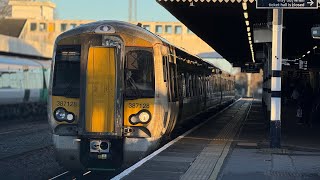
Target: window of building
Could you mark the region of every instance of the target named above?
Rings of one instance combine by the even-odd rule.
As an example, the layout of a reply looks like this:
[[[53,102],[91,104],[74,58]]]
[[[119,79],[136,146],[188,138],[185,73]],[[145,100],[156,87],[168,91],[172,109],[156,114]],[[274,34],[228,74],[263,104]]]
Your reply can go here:
[[[172,34],[172,26],[170,25],[166,25],[165,28],[165,32],[169,34]]]
[[[174,29],[174,33],[177,34],[181,34],[182,32],[182,27],[180,26],[175,26]]]
[[[76,27],[78,25],[74,24],[70,24],[70,29],[72,29]]]
[[[180,26],[175,26],[175,34],[181,34],[182,32],[182,27]]]
[[[47,24],[45,23],[40,23],[39,26],[39,30],[42,31],[46,31],[47,29]]]
[[[150,31],[150,25],[143,25],[143,29],[144,28],[149,31]]]
[[[32,31],[36,31],[37,29],[37,23],[31,23],[30,26],[30,30]]]
[[[187,33],[190,34],[195,34],[189,29],[187,29]]]
[[[162,32],[162,25],[156,25],[156,33],[161,34]]]
[[[67,24],[63,23],[62,25],[61,23],[61,29],[60,27],[61,31],[62,32],[63,32],[67,30]]]

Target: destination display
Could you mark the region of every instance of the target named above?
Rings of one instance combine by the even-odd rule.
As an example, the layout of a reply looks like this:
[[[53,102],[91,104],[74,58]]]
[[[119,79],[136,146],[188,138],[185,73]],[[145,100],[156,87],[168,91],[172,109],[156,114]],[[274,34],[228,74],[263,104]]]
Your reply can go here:
[[[318,7],[318,5],[317,0],[257,0],[256,7],[257,9],[261,8],[259,9],[317,9]]]

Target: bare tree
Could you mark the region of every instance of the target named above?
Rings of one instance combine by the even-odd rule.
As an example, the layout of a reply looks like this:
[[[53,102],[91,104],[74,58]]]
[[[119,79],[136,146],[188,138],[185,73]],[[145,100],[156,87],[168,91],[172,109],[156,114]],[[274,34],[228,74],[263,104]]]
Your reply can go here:
[[[10,7],[8,3],[8,0],[0,0],[0,19],[2,19],[10,15],[9,12],[10,14]]]

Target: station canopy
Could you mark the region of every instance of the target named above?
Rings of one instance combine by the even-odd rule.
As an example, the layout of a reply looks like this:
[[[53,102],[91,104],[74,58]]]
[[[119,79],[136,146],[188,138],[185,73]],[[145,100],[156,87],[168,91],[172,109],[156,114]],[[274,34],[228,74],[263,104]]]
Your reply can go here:
[[[272,30],[272,9],[256,9],[256,2],[252,0],[248,1],[234,0],[156,0],[160,4],[170,12],[174,16],[188,27],[193,32],[206,42],[227,60],[235,66],[241,66],[248,62],[259,62],[259,58],[257,58],[257,52],[261,51],[262,47],[265,46],[260,43],[254,43],[254,37],[253,30],[259,28]],[[295,59],[300,58],[319,44],[320,40],[314,40],[311,35],[311,28],[320,25],[320,11],[317,9],[284,9],[283,20],[283,58],[290,59]],[[253,46],[250,47],[248,31],[250,32]],[[251,55],[253,50],[254,56]]]

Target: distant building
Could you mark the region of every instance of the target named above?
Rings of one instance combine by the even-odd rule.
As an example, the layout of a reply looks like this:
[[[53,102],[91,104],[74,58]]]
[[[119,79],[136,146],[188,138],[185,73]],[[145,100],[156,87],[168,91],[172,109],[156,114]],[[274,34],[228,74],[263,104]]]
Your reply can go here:
[[[166,39],[170,42],[179,47],[181,47],[185,49],[189,52],[196,55],[201,53],[208,52],[214,52],[214,49],[213,49],[206,43],[196,35],[183,24],[179,22],[138,22],[141,23],[143,27],[153,33],[157,34]],[[137,24],[136,22],[133,23]]]
[[[15,37],[23,40],[34,47],[41,54],[46,57],[50,57],[52,56],[54,41],[58,35],[65,31],[86,23],[94,22],[94,20],[63,20],[55,19],[54,14],[56,6],[55,4],[49,1],[19,0],[6,0],[6,9],[7,11],[5,19],[0,20],[0,34]],[[144,28],[163,37],[175,45],[184,48],[189,52],[195,54],[214,51],[210,46],[203,41],[180,22],[139,22],[142,23]],[[135,21],[131,23],[137,24]]]
[[[82,24],[93,22],[93,20],[58,20],[54,19],[54,13],[56,6],[55,4],[49,1],[20,0],[8,0],[5,7],[7,12],[5,18],[5,19],[0,20],[0,34],[15,37],[23,40],[27,43],[31,45],[41,54],[45,57],[51,57],[53,52],[54,41],[58,35],[65,31],[73,28]]]
[[[51,20],[55,17],[53,17],[54,13],[54,10],[56,6],[55,4],[49,1],[44,1],[24,0],[8,0],[8,5],[10,10],[8,15],[6,15],[13,18],[32,19]]]

